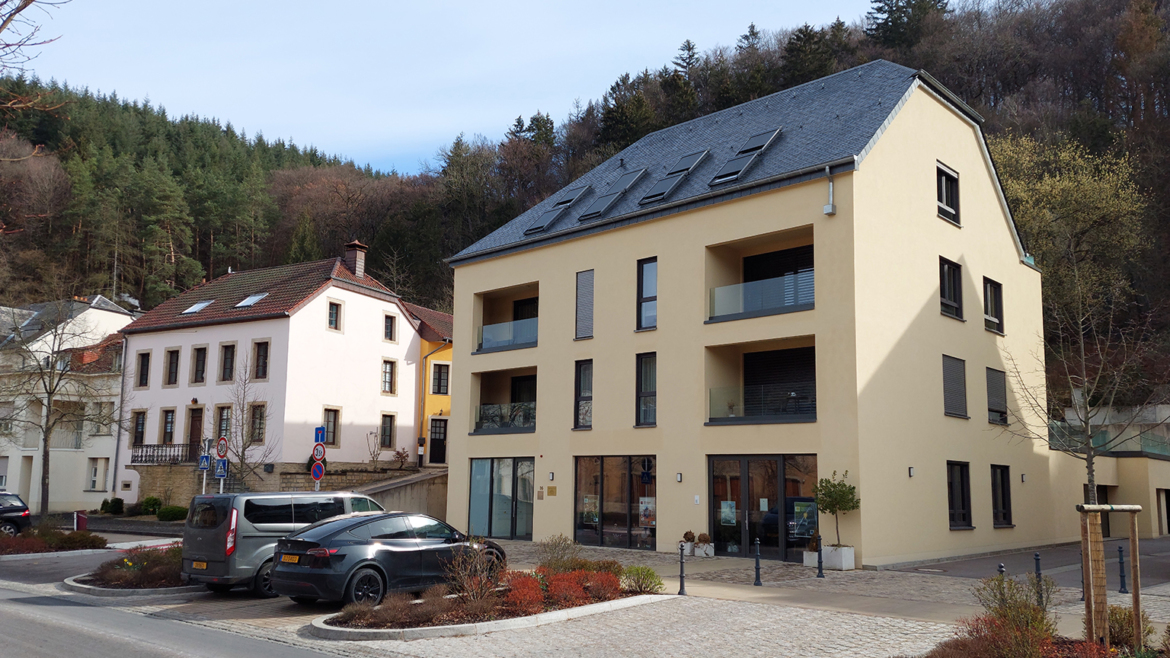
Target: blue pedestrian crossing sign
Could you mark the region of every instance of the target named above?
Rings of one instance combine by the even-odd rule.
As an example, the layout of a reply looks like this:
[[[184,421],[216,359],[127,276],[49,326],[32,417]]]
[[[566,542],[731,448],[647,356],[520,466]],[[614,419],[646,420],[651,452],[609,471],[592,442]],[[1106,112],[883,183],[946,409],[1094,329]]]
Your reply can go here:
[[[319,426],[315,428],[314,439],[314,443],[325,443],[325,426]]]
[[[214,474],[215,478],[226,478],[228,469],[228,459],[216,459]]]
[[[201,455],[199,458],[199,470],[205,471],[210,469],[210,465],[211,459],[210,455]]]

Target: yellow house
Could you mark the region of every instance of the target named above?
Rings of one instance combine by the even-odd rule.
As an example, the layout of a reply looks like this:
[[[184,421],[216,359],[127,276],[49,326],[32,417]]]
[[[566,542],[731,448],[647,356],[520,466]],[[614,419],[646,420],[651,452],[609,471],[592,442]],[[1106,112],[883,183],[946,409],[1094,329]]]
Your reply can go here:
[[[420,403],[422,407],[420,415],[418,446],[418,462],[420,466],[443,466],[447,464],[448,454],[448,428],[451,412],[450,384],[452,347],[452,315],[408,303],[403,304],[419,322],[420,342]]]
[[[762,556],[799,561],[819,521],[811,486],[836,471],[859,489],[861,509],[841,517],[841,543],[856,547],[856,564],[876,566],[1076,540],[1084,468],[1080,461],[1011,435],[1006,419],[1022,410],[1005,353],[1026,364],[1041,353],[1041,276],[1021,243],[986,147],[978,115],[926,73],[877,61],[648,135],[452,259],[455,270],[455,324],[447,521],[475,535],[524,539],[563,533],[585,544],[673,552],[685,531],[710,534],[717,554],[747,555],[759,540]],[[1142,480],[1110,501],[1146,503],[1142,533],[1161,534],[1160,491],[1170,485],[1170,463],[1141,459]],[[1117,487],[1118,459],[1104,459],[1098,475]],[[1043,391],[1042,372],[1023,372],[1024,382]],[[836,542],[832,517],[821,516],[827,544]]]

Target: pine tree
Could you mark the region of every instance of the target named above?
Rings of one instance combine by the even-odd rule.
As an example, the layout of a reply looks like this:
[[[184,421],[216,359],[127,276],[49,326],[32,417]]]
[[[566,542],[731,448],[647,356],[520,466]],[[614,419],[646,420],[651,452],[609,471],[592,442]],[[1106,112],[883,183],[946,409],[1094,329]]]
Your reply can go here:
[[[750,53],[758,52],[762,43],[762,35],[756,27],[754,22],[750,23],[746,33],[738,37],[736,48],[737,54]]]
[[[323,255],[312,218],[307,211],[303,211],[299,217],[285,261],[290,264],[294,263],[309,262],[322,259]]]
[[[784,87],[790,87],[802,84],[833,73],[834,67],[834,57],[827,38],[824,32],[805,24],[793,33],[784,47],[784,60],[780,69]]]
[[[696,44],[688,38],[681,45],[678,50],[679,53],[672,62],[678,72],[682,73],[689,81],[692,70],[698,65],[700,58]]]
[[[947,0],[872,0],[871,9],[866,15],[867,26],[865,32],[868,37],[881,46],[892,49],[905,51],[914,47],[925,35],[925,24],[928,17],[935,13],[947,13],[949,9]]]

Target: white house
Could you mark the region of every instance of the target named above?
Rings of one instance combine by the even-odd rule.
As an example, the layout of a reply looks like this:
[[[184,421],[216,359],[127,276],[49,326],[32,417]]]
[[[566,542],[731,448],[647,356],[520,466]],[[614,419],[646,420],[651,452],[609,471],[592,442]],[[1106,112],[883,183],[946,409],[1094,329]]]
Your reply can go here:
[[[133,315],[100,295],[34,304],[22,308],[0,307],[0,490],[15,492],[34,510],[40,507],[43,463],[47,451],[49,459],[49,510],[60,511],[94,508],[111,495],[111,466],[116,452],[116,406],[120,394],[121,338],[116,332],[133,320]],[[50,417],[49,397],[53,397],[51,409],[61,416],[44,451],[42,431]]]
[[[126,348],[124,427],[117,478],[119,496],[130,502],[152,494],[181,505],[202,487],[195,467],[204,441],[223,436],[230,438],[233,478],[243,475],[250,490],[280,490],[282,474],[304,474],[314,443],[314,427],[325,426],[328,471],[364,466],[371,458],[371,442],[386,451],[413,446],[417,429],[421,321],[407,310],[401,298],[364,272],[366,247],[356,242],[346,245],[346,257],[227,274],[166,301],[125,328]]]

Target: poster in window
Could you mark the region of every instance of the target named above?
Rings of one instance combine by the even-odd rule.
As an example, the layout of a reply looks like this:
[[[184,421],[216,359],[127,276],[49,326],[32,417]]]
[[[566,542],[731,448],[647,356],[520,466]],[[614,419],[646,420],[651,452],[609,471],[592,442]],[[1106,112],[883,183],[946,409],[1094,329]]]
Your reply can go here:
[[[584,495],[582,498],[581,522],[586,525],[596,525],[598,522],[598,497],[594,495]]]
[[[793,517],[791,521],[791,536],[801,538],[811,538],[817,529],[817,512],[816,503],[812,501],[797,501],[793,503]]]
[[[720,525],[731,526],[736,525],[736,518],[735,501],[721,501],[720,506]]]
[[[654,527],[656,523],[656,497],[640,497],[639,502],[639,526],[644,527]]]

